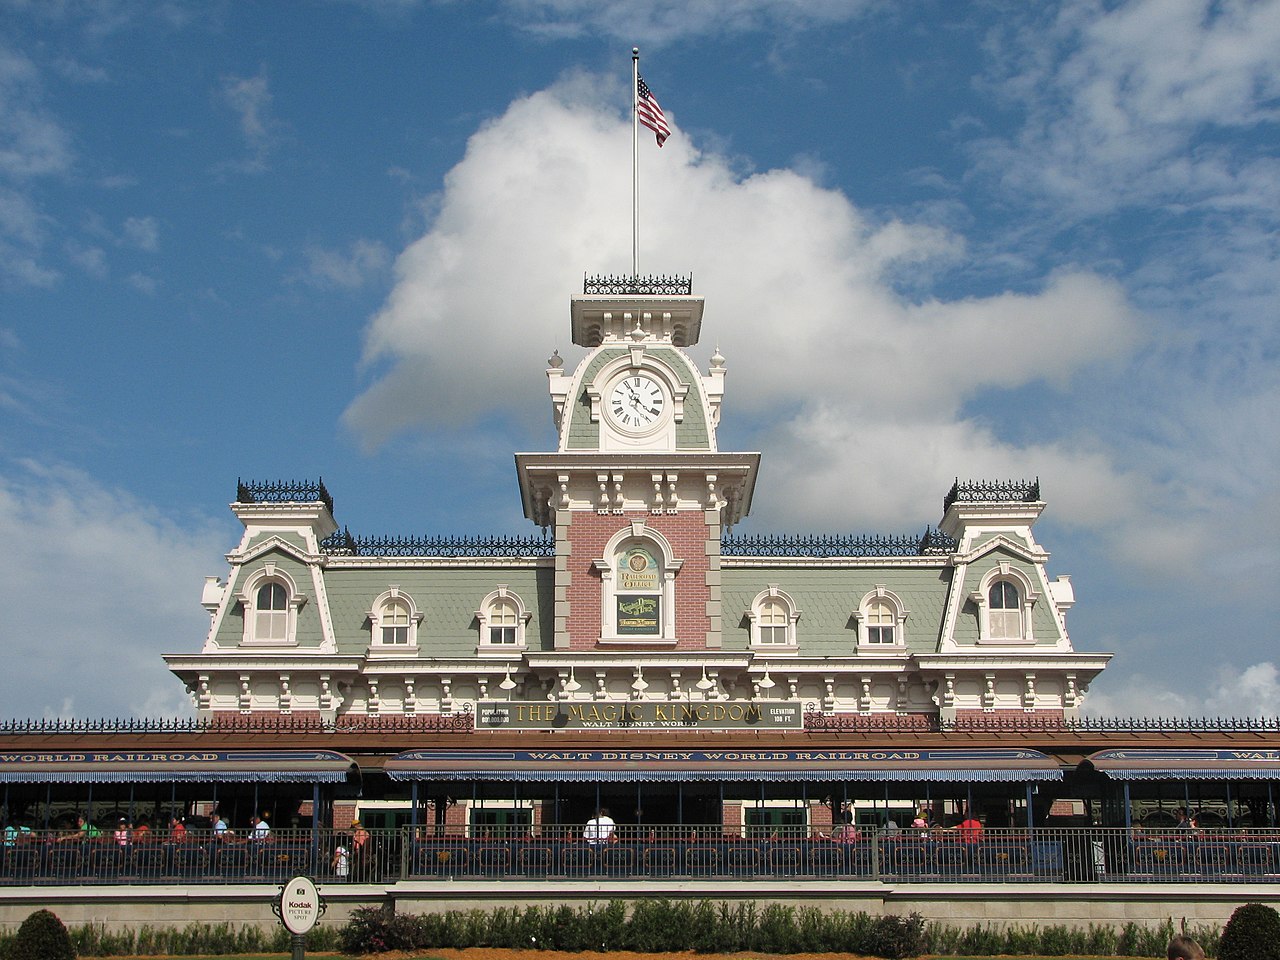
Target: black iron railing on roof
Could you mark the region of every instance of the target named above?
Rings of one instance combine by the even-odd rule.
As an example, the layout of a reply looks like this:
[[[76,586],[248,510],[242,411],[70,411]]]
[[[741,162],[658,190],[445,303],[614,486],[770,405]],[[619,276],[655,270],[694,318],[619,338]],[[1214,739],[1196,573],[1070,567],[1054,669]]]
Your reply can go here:
[[[936,530],[928,527],[923,535],[797,536],[764,535],[748,536],[725,536],[721,542],[721,554],[726,556],[832,558],[847,557],[902,557],[946,554],[957,549],[957,541]]]
[[[470,733],[474,728],[474,718],[468,703],[461,711],[446,715],[437,714],[344,716],[328,721],[314,714],[228,714],[205,718],[0,719],[0,736],[44,735],[221,734],[391,733],[408,732]],[[1195,717],[1137,718],[1085,716],[1073,719],[1029,714],[966,716],[944,724],[935,714],[824,714],[811,703],[804,713],[805,729],[810,732],[841,733],[980,733],[1171,734],[1220,733],[1280,734],[1280,717]]]
[[[384,536],[380,537],[356,536],[344,528],[319,543],[323,553],[335,556],[387,557],[496,558],[530,558],[555,556],[555,543],[553,539],[532,536],[486,537],[440,537]]]
[[[688,296],[692,294],[692,277],[674,277],[661,276],[639,277],[619,277],[603,276],[584,276],[584,295],[635,295],[658,296]]]
[[[1137,718],[1084,716],[1076,718],[1017,713],[959,717],[946,723],[936,715],[914,714],[824,714],[813,705],[805,711],[805,729],[812,732],[849,733],[883,732],[892,733],[932,732],[977,733],[1050,733],[1103,734],[1280,733],[1280,717],[1165,717]]]
[[[455,733],[470,732],[475,728],[473,715],[468,704],[461,712],[444,715],[437,714],[346,716],[327,721],[317,715],[255,714],[243,715],[235,713],[204,718],[13,719],[0,721],[0,736],[38,734],[93,735],[241,733],[252,734],[280,733],[286,734],[326,733],[423,732]]]
[[[240,479],[237,483],[237,503],[246,503],[323,502],[332,515],[333,511],[333,500],[321,479],[313,483],[309,481],[247,481]]]
[[[993,481],[961,481],[957,477],[955,483],[944,499],[943,513],[955,502],[1037,502],[1040,498],[1040,484],[1038,478],[1029,482],[1025,480]]]

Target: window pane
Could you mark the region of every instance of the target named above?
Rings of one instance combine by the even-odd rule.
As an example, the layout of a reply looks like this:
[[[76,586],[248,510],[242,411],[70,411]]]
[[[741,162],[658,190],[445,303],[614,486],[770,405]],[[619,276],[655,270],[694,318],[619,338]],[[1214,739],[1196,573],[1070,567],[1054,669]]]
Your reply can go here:
[[[272,582],[262,585],[257,593],[256,604],[258,610],[274,610],[278,611],[287,609],[287,597],[283,586],[279,583]]]
[[[992,586],[989,592],[989,603],[992,610],[1016,610],[1019,606],[1019,598],[1016,586],[1008,581],[999,581]]]
[[[867,632],[868,643],[873,644],[894,644],[894,627],[890,626],[886,627],[882,626],[869,626]]]
[[[255,639],[269,641],[282,641],[286,639],[287,619],[287,611],[265,610],[260,610],[256,612],[255,623]]]

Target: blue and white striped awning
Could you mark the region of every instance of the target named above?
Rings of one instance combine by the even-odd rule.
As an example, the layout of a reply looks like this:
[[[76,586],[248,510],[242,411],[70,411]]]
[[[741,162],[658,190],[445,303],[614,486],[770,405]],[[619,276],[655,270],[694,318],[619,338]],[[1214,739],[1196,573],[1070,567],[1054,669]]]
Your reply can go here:
[[[403,752],[387,761],[384,770],[391,779],[401,781],[587,782],[592,783],[707,781],[732,782],[992,782],[1019,783],[1062,780],[1063,772],[1054,759],[1036,751],[1024,750],[633,750],[419,750]]]
[[[167,783],[171,782],[224,783],[272,782],[281,783],[326,783],[345,782],[356,766],[351,758],[333,751],[230,751],[182,750],[130,751],[87,750],[83,751],[0,751],[0,783]]]
[[[1280,751],[1261,749],[1218,750],[1204,749],[1112,749],[1094,753],[1087,758],[1094,768],[1113,779],[1123,781],[1160,780],[1280,780]]]

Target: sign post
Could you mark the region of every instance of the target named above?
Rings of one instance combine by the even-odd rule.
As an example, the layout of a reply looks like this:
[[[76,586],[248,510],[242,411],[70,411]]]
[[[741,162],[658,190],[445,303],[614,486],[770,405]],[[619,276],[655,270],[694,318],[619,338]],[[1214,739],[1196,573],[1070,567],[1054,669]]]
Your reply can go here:
[[[305,960],[305,936],[315,925],[328,907],[320,897],[315,883],[307,876],[296,876],[282,886],[278,897],[272,904],[273,911],[292,936],[292,960]]]

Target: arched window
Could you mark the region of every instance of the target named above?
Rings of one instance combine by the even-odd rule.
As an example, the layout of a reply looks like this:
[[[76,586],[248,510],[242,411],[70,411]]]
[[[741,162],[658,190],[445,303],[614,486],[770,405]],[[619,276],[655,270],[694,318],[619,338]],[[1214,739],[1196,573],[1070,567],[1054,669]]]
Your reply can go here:
[[[861,652],[872,652],[890,650],[901,650],[906,644],[906,623],[908,612],[900,598],[882,585],[876,585],[875,589],[864,596],[853,615],[857,622],[858,632],[858,647]]]
[[[254,639],[265,642],[284,642],[288,636],[288,594],[283,584],[276,581],[268,581],[258,588],[256,596]]]
[[[394,584],[390,590],[376,598],[369,614],[373,650],[401,657],[417,647],[418,629],[423,618],[411,597]]]
[[[392,600],[383,605],[383,614],[381,620],[381,642],[386,645],[407,645],[409,640],[409,610],[407,604],[400,600]]]
[[[991,638],[996,639],[1023,639],[1021,596],[1016,584],[1009,580],[998,580],[992,584],[988,592],[988,619]]]
[[[774,584],[770,584],[765,591],[757,595],[747,613],[751,626],[751,645],[761,647],[794,649],[797,645],[796,624],[800,615],[792,598]]]
[[[518,622],[518,615],[515,603],[510,598],[499,598],[490,606],[489,623],[489,643],[496,645],[515,645],[517,641],[516,637]]]
[[[878,598],[868,604],[866,613],[867,631],[867,643],[873,645],[891,645],[895,644],[896,620],[895,612],[892,605],[886,599]]]
[[[292,578],[272,561],[243,579],[238,595],[243,611],[243,644],[296,645],[298,612],[305,602]]]
[[[601,578],[601,644],[672,645],[676,644],[675,579],[684,561],[675,557],[670,542],[657,530],[638,519],[631,521],[609,539],[601,556],[591,562]]]
[[[483,599],[476,615],[479,631],[479,652],[501,655],[525,649],[526,644],[526,626],[533,614],[526,609],[522,599],[502,583],[498,588]]]
[[[1028,644],[1034,642],[1031,612],[1040,595],[1033,580],[1014,563],[1002,560],[989,570],[976,585],[968,600],[977,607],[979,619],[978,643]]]

